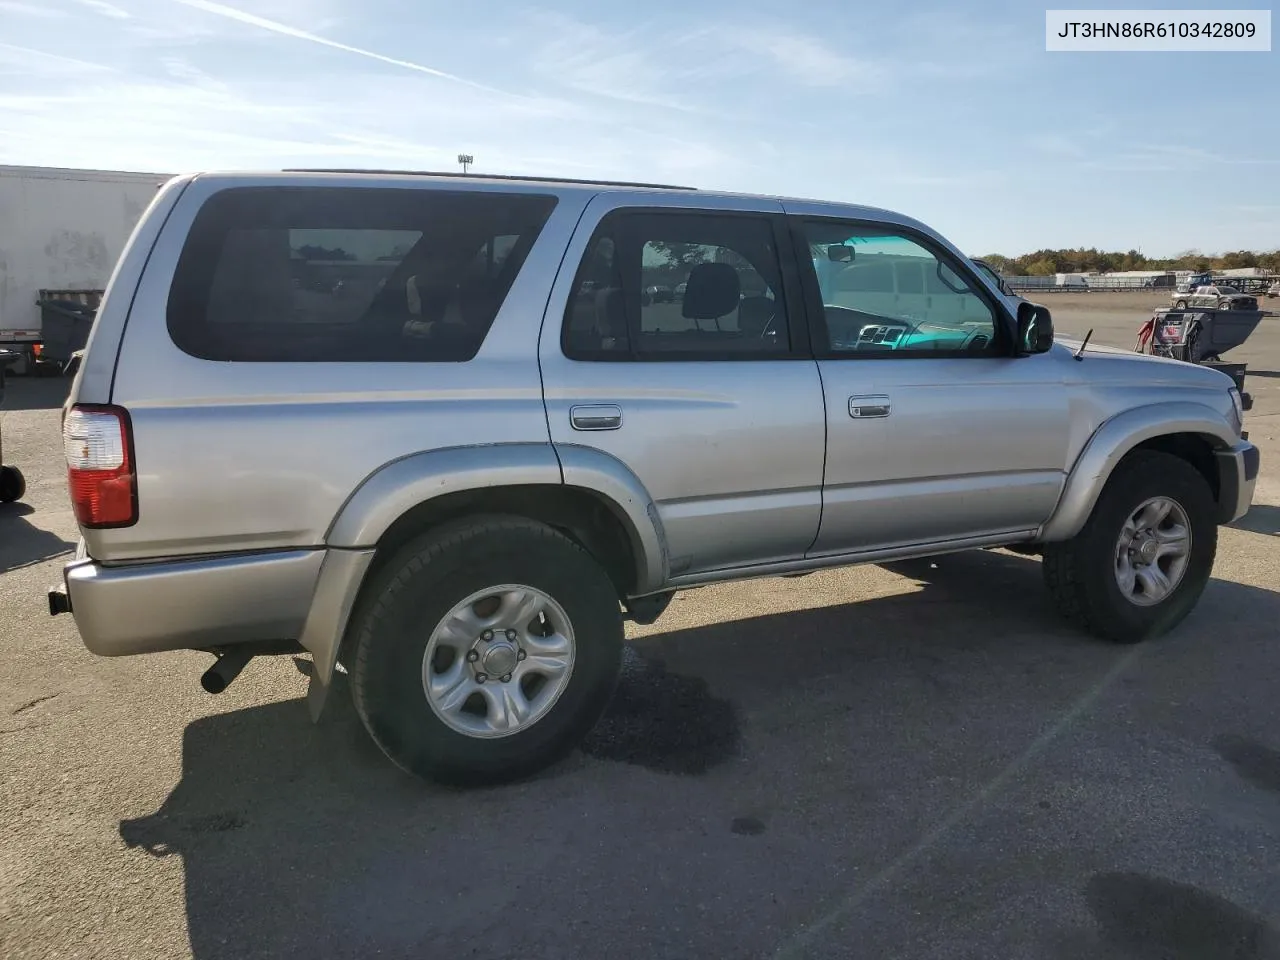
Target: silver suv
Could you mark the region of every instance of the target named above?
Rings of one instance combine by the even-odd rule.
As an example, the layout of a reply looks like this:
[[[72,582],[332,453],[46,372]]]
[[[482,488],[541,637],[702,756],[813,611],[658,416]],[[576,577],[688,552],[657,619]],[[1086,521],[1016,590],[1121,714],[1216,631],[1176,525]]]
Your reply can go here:
[[[1220,372],[1121,351],[1056,346],[1047,310],[1006,296],[949,243],[920,222],[880,209],[639,185],[335,171],[184,176],[165,185],[138,226],[109,286],[63,416],[69,485],[84,543],[49,600],[52,612],[72,612],[86,647],[103,656],[196,648],[217,657],[202,683],[216,693],[255,655],[305,649],[314,660],[309,701],[317,713],[340,663],[349,676],[357,712],[383,752],[409,772],[446,782],[491,782],[527,775],[571,750],[606,708],[620,668],[624,618],[652,623],[679,588],[999,545],[1041,554],[1048,590],[1062,611],[1108,639],[1128,643],[1167,631],[1194,606],[1212,570],[1218,528],[1248,510],[1260,458],[1243,434],[1240,395]]]

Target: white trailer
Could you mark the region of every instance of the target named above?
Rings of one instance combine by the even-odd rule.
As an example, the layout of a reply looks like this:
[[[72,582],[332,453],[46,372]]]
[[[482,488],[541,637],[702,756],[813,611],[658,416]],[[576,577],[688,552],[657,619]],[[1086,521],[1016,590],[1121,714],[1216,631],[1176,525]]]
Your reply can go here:
[[[0,165],[0,347],[21,353],[24,360],[14,372],[30,367],[41,347],[41,291],[76,292],[90,297],[103,289],[137,221],[169,174]]]

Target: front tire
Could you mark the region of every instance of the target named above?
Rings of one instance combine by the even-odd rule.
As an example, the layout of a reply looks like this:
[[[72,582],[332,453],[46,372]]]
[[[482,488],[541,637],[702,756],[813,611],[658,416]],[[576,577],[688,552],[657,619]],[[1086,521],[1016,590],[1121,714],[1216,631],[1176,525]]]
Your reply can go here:
[[[1187,308],[1188,304],[1186,300],[1178,300],[1175,304],[1175,308],[1179,310],[1184,310]]]
[[[1134,643],[1158,636],[1173,628],[1193,609],[1209,579],[1216,553],[1217,525],[1213,496],[1205,479],[1187,462],[1164,452],[1140,451],[1123,460],[1107,483],[1082,531],[1069,541],[1045,544],[1042,573],[1058,611],[1092,632],[1117,643]]]
[[[582,740],[603,713],[615,688],[621,664],[623,630],[618,595],[606,572],[582,547],[543,524],[517,517],[484,517],[447,525],[408,544],[383,566],[364,593],[354,623],[355,654],[351,685],[357,713],[379,747],[399,766],[418,777],[452,785],[494,784],[527,777],[562,758]]]
[[[15,502],[24,496],[26,489],[25,478],[18,468],[11,466],[2,466],[0,470],[0,502],[5,503]]]

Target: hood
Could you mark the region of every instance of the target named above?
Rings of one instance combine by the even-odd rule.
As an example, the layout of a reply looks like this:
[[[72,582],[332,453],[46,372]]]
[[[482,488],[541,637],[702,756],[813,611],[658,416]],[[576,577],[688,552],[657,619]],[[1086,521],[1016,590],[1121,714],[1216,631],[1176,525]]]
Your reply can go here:
[[[1219,390],[1224,391],[1235,383],[1227,374],[1214,369],[1179,360],[1139,353],[1133,350],[1091,343],[1085,349],[1082,361],[1074,364],[1079,380],[1097,382],[1101,381],[1137,385],[1164,385]],[[1068,361],[1079,348],[1082,341],[1078,339],[1055,338],[1053,353]]]

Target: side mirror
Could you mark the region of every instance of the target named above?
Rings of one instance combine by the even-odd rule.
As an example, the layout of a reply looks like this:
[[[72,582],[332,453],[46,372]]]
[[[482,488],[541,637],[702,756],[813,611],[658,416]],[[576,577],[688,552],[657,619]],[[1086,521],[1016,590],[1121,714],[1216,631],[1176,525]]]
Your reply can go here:
[[[1019,355],[1038,354],[1048,352],[1054,344],[1054,331],[1050,313],[1047,308],[1024,301],[1019,304],[1017,315],[1017,351]]]
[[[853,247],[842,244],[832,244],[827,246],[826,251],[828,260],[832,262],[850,262],[854,260],[855,256],[855,252]]]

